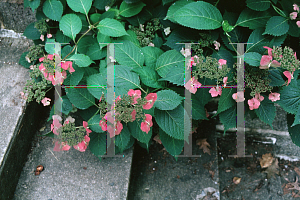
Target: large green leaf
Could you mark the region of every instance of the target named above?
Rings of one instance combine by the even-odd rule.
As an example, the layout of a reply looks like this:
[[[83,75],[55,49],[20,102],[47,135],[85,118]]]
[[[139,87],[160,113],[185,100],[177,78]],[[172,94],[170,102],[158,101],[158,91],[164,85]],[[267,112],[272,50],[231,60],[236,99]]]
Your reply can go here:
[[[147,133],[142,131],[141,128],[141,121],[137,122],[139,121],[135,121],[133,122],[129,122],[128,125],[129,130],[132,136],[142,143],[146,144],[148,147],[148,144],[152,136],[152,127],[150,127],[150,131],[149,131],[147,135]]]
[[[100,50],[101,49],[106,46],[108,45],[104,43],[110,43],[111,41],[110,37],[106,35],[102,34],[99,32],[97,35],[97,40],[100,46]]]
[[[24,0],[24,8],[29,7],[33,10],[31,11],[34,12],[36,8],[37,9],[38,8],[40,4],[40,0]]]
[[[79,84],[79,83],[82,79],[84,75],[84,70],[76,65],[77,64],[73,64],[72,66],[74,69],[76,71],[71,74],[67,76],[70,76],[70,85],[74,86]]]
[[[285,18],[281,16],[273,16],[272,19],[271,17],[267,23],[265,31],[263,34],[267,34],[275,36],[281,36],[287,33],[289,29],[288,19]]]
[[[101,156],[106,154],[106,133],[97,133],[93,132],[89,134],[90,140],[90,141],[88,146],[91,152],[101,160],[102,157]]]
[[[263,12],[259,12],[248,9],[244,9],[241,13],[237,21],[235,26],[239,26],[248,27],[251,29],[257,29],[255,28],[266,27],[264,26],[268,23],[267,22],[272,16],[271,12],[267,11]]]
[[[205,107],[204,106],[199,99],[195,98],[192,98],[192,105],[190,105],[187,101],[187,105],[191,107],[192,109],[192,119],[197,120],[207,120]],[[182,103],[183,107],[185,103],[185,102],[184,100]],[[190,112],[189,110],[188,112]]]
[[[156,47],[146,46],[141,49],[145,59],[145,65],[149,66],[156,63],[157,58],[162,54],[164,53],[161,49]]]
[[[87,89],[88,88],[78,88],[74,87],[76,88],[66,88],[66,92],[67,96],[72,104],[78,108],[81,109],[86,109],[93,105],[94,105],[95,99],[92,94],[91,95]]]
[[[106,76],[104,76],[101,74],[94,74],[90,76],[87,79],[88,90],[96,99],[100,99],[100,98],[103,93],[106,97],[106,91],[107,91],[106,87],[107,83]]]
[[[74,54],[74,55],[67,59],[73,61],[80,67],[88,67],[90,64],[94,63],[87,55],[81,54]]]
[[[166,18],[164,19],[170,20],[172,22],[177,22],[174,20],[175,16],[175,12],[184,6],[190,3],[190,2],[185,0],[182,0],[178,1],[174,3],[169,7]]]
[[[43,7],[43,11],[46,16],[51,19],[55,21],[59,21],[61,19],[63,12],[63,6],[61,2],[57,0],[48,0],[44,2]]]
[[[83,14],[87,15],[91,7],[93,0],[67,0],[67,3],[72,10],[76,12],[79,12]]]
[[[179,105],[178,107],[173,110],[163,110],[155,109],[155,119],[160,128],[166,132],[167,134],[176,139],[183,140],[185,139],[188,143],[187,139],[189,138],[185,138],[184,131],[186,129],[189,133],[191,130],[191,122],[186,111],[184,109],[182,105]]]
[[[184,140],[179,140],[172,137],[171,137],[167,134],[161,129],[159,129],[159,136],[163,145],[168,152],[173,156],[174,156],[176,160],[177,160],[178,157],[175,157],[175,156],[180,154],[181,153],[184,146]]]
[[[73,107],[70,101],[66,95],[65,95],[61,97],[56,100],[54,105],[51,109],[49,117],[47,121],[48,121],[52,120],[52,116],[55,114],[54,111],[56,109],[60,109],[56,107],[60,105],[58,104],[61,104],[61,109],[59,111],[66,115],[67,115],[72,111]]]
[[[262,55],[256,52],[248,52],[250,53],[245,53],[244,56],[244,61],[250,65],[253,66],[260,66],[260,62],[262,57]]]
[[[107,56],[107,52],[106,49],[101,49],[100,45],[97,43],[93,43],[95,44],[90,45],[88,50],[86,54],[91,60],[99,60]]]
[[[173,19],[178,23],[184,26],[200,30],[207,30],[216,29],[220,27],[223,20],[220,12],[217,8],[210,4],[206,2],[200,1],[196,2],[194,2],[186,5],[179,9],[173,14],[174,18]]]
[[[94,115],[88,122],[88,125],[89,129],[90,129],[95,132],[100,133],[104,132],[100,126],[99,123],[101,119],[100,116],[100,114],[98,114]]]
[[[80,18],[75,14],[67,14],[63,16],[59,22],[59,27],[60,29],[64,34],[65,35],[69,37],[74,41],[76,36],[80,31],[82,27],[82,23]]]
[[[253,10],[260,11],[267,11],[265,10],[269,9],[270,5],[270,0],[246,0],[246,2],[247,6]]]
[[[164,82],[157,80],[160,78],[156,71],[155,70],[155,66],[153,65],[149,66],[143,66],[143,68],[136,68],[131,71],[138,73],[137,74],[139,75],[142,82],[144,84],[147,86],[154,88],[163,88],[164,86]]]
[[[122,37],[116,38],[118,39],[116,40],[121,42],[126,41],[126,40],[131,42],[136,46],[140,48],[140,43],[137,38],[137,36],[134,31],[130,30],[128,30],[126,31],[128,35],[120,36]]]
[[[97,43],[97,42],[96,38],[95,38],[90,35],[86,35],[82,37],[77,44],[77,48],[78,52],[82,54],[86,54],[88,51],[90,47],[91,46],[96,43]]]
[[[29,52],[25,52],[20,56],[19,63],[19,64],[28,69],[29,69],[32,64],[30,63],[28,63],[28,62],[25,58]]]
[[[276,114],[276,110],[273,102],[272,102],[267,98],[269,97],[264,96],[264,100],[260,102],[260,105],[258,109],[255,109],[255,112],[259,118],[261,120],[267,124],[269,124],[272,128],[273,130],[272,122],[274,121]]]
[[[123,41],[123,44],[117,44],[115,47],[115,58],[118,63],[122,65],[128,66],[134,68],[139,67],[137,68],[142,68],[142,67],[144,63],[144,56],[140,48],[139,48],[129,41]]]
[[[124,151],[128,144],[130,140],[130,135],[131,137],[129,130],[125,124],[123,124],[123,128],[120,134],[115,136],[115,145],[119,147],[122,153]]]
[[[292,127],[291,128],[293,121],[295,124],[295,116],[290,114],[287,114],[287,124],[289,133],[292,140],[294,144],[300,147],[300,134],[299,129],[300,131],[300,126],[299,124]]]
[[[280,100],[276,101],[276,103],[277,103],[287,112],[295,115],[297,112],[299,107],[300,101],[300,90],[298,86],[293,82],[297,82],[294,80],[292,80],[290,84],[282,89],[280,92]]]
[[[40,33],[34,26],[35,26],[35,22],[32,22],[34,23],[29,24],[26,28],[23,34],[26,38],[33,40],[41,39],[40,38],[41,34]]]
[[[232,106],[232,107],[220,113],[219,116],[221,123],[224,124],[224,133],[230,128],[235,128],[236,126],[237,121],[236,120],[237,112],[237,108],[236,106]]]
[[[268,84],[271,86],[281,86],[286,82],[283,79],[281,74],[279,70],[275,68],[270,68],[268,72],[269,72],[268,78],[272,81]]]
[[[55,38],[57,42],[62,43],[69,43],[71,40],[72,39],[64,35],[62,31],[61,30],[57,30],[56,34],[56,38]]]
[[[154,104],[154,105],[157,109],[164,110],[172,110],[176,108],[181,102],[183,99],[183,97],[182,97],[175,92],[171,90],[162,90],[158,92],[157,93],[157,99]]]
[[[230,108],[236,104],[237,103],[233,100],[232,96],[234,92],[235,94],[236,90],[235,88],[223,88],[222,90],[222,94],[220,98],[220,101],[219,101],[217,113],[220,113]]]
[[[170,67],[170,71],[166,77],[164,78],[159,79],[159,81],[161,81],[165,80],[177,85],[182,86],[184,86],[185,74],[185,70],[183,66],[182,67],[174,66],[171,69]]]
[[[104,18],[106,19],[101,20],[98,25],[97,27],[102,34],[107,35],[113,37],[119,37],[127,34],[123,26],[119,21],[115,20],[116,19]]]
[[[159,75],[164,78],[170,73],[170,69],[176,66],[179,68],[182,67],[184,68],[184,58],[182,54],[175,50],[169,50],[161,55],[157,60],[156,64],[156,68],[155,68]]]
[[[163,44],[166,45],[172,49],[179,51],[186,45],[177,43],[186,43],[197,42],[197,41],[199,38],[199,34],[197,30],[190,29],[185,27],[180,27],[180,28],[173,30],[169,36],[167,37],[167,41]],[[187,31],[190,34],[186,34]]]
[[[123,1],[120,6],[120,12],[119,14],[124,17],[131,17],[138,14],[143,8],[143,7],[147,5],[142,2],[141,1],[136,3],[128,4],[124,1]]]

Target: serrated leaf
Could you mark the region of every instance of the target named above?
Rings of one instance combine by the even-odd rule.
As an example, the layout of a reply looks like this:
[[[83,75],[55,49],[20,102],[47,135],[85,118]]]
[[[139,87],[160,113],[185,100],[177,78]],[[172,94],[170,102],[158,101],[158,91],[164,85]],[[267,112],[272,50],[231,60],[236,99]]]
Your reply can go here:
[[[268,9],[269,7],[270,9],[270,1],[268,0],[246,0],[247,7],[251,8],[253,10],[260,11],[264,11]]]
[[[106,76],[104,76],[100,74],[96,74],[89,76],[87,79],[88,90],[96,99],[100,99],[100,98],[103,93],[106,97],[106,93],[107,89],[106,90],[107,83]]]
[[[135,72],[139,75],[142,82],[144,84],[147,86],[154,88],[163,88],[164,83],[160,81],[158,81],[159,77],[159,76],[155,70],[155,66],[145,66],[142,68],[136,68],[131,71]]]
[[[64,58],[68,55],[69,56],[66,58],[68,58],[73,55],[74,55],[74,53],[75,51],[72,52],[72,51],[74,47],[69,46],[71,45],[67,45],[63,47],[61,53],[61,57]],[[71,54],[69,55],[67,54]]]
[[[20,56],[19,63],[19,64],[28,69],[29,69],[32,64],[27,62],[26,58],[25,60],[26,55],[30,52],[25,52]]]
[[[262,55],[256,52],[248,52],[250,53],[245,53],[244,56],[244,61],[250,65],[253,66],[260,66],[260,61],[262,57]]]
[[[181,1],[177,1],[170,6],[168,10],[167,15],[165,19],[169,20],[174,23],[177,21],[174,20],[175,16],[175,12],[184,6],[190,3],[189,1],[183,0],[179,0]]]
[[[139,48],[129,41],[123,41],[123,44],[116,45],[115,48],[115,58],[118,63],[122,65],[129,66],[133,68],[139,67],[137,68],[142,68],[142,67],[144,63],[144,56],[140,48]]]
[[[298,110],[300,101],[300,91],[296,84],[292,84],[293,80],[288,86],[284,87],[283,88],[280,92],[280,100],[276,101],[285,111],[292,114],[296,114]]]
[[[232,98],[233,93],[237,92],[235,88],[223,88],[222,90],[222,94],[220,98],[220,101],[219,101],[217,113],[220,113],[230,108],[235,105],[236,105],[236,103]]]
[[[274,87],[275,86],[281,86],[286,82],[283,79],[279,70],[275,68],[271,68],[270,70],[269,68],[269,73],[268,78],[272,81],[269,84],[269,85]]]
[[[260,102],[260,105],[258,109],[255,109],[255,112],[259,118],[261,120],[265,123],[271,126],[272,130],[273,128],[272,124],[275,118],[276,114],[276,110],[274,104],[267,98],[269,97],[264,96],[264,100]]]
[[[262,27],[266,27],[264,26],[266,25],[268,20],[273,16],[270,11],[263,12],[259,12],[248,9],[244,9],[241,13],[236,23],[236,27],[237,26],[249,27],[250,29],[254,29]]]
[[[237,123],[236,119],[237,111],[237,107],[235,106],[232,107],[226,110],[225,111],[220,113],[219,116],[221,123],[224,124],[224,133],[230,128],[235,128]]]
[[[97,133],[93,132],[89,134],[90,140],[90,141],[88,146],[91,152],[97,157],[101,160],[102,157],[101,156],[106,154],[106,133]]]
[[[123,124],[123,128],[120,134],[115,136],[115,145],[119,147],[121,152],[123,152],[127,146],[130,140],[130,134],[129,130],[125,124]]]
[[[80,31],[82,27],[82,23],[80,18],[75,14],[67,14],[63,16],[59,22],[59,28],[64,34],[65,35],[69,37],[74,41],[76,36]]]
[[[63,12],[63,6],[61,2],[57,0],[48,0],[44,2],[43,7],[43,11],[46,16],[51,19],[55,21],[59,21],[61,19]]]
[[[97,43],[97,39],[92,37],[93,36],[89,35],[87,37],[87,35],[83,37],[82,38],[77,44],[77,48],[78,52],[82,54],[86,54],[88,51],[90,46],[94,44],[95,43]]]
[[[85,109],[89,108],[89,107],[94,105],[95,99],[89,92],[87,89],[88,88],[66,88],[66,92],[67,96],[72,104],[76,107],[80,109]]]
[[[106,19],[101,20],[98,25],[97,27],[102,34],[107,35],[113,37],[119,37],[127,34],[122,24],[118,21],[114,19],[104,18]]]
[[[185,71],[184,67],[174,66],[171,69],[170,67],[170,71],[166,77],[164,78],[159,79],[159,81],[161,81],[165,80],[177,85],[182,86],[184,86],[185,75]]]
[[[247,34],[245,34],[245,32],[244,28],[240,27],[236,27],[233,31],[227,33],[230,37],[229,39],[228,36],[224,34],[222,34],[220,35],[223,41],[223,42],[227,48],[233,51],[236,51],[237,47],[237,44],[235,43],[246,43],[246,42],[248,38]],[[230,38],[230,42],[229,40]]]
[[[206,2],[200,1],[196,2],[194,2],[186,5],[178,10],[174,13],[174,20],[181,25],[200,30],[209,30],[216,29],[220,27],[223,20],[220,12],[217,8],[210,4]]]
[[[83,14],[87,15],[91,7],[93,0],[67,0],[67,3],[68,5],[73,11],[82,13]]]
[[[296,23],[295,22],[295,21],[290,20],[288,21],[289,27],[288,34],[294,37],[300,37],[300,30]]]
[[[161,49],[156,47],[147,46],[142,48],[141,49],[145,59],[145,65],[148,66],[149,66],[156,63],[157,58],[164,53]]]
[[[101,14],[99,13],[95,13],[90,15],[90,20],[92,24],[94,24],[100,21]]]
[[[147,135],[147,133],[142,131],[141,128],[141,121],[137,122],[139,121],[135,121],[133,122],[129,122],[128,125],[129,130],[132,136],[138,140],[139,142],[144,143],[148,145],[149,142],[152,136],[152,127],[150,127],[150,131],[149,131]]]
[[[160,110],[155,108],[155,119],[160,128],[165,131],[168,135],[176,139],[182,140],[186,139],[188,139],[184,137],[184,130],[187,130],[189,133],[191,130],[191,122],[187,114],[182,105],[179,105],[178,107],[173,110]]]
[[[186,45],[182,44],[176,44],[179,43],[188,43],[195,42],[197,41],[199,36],[198,31],[191,29],[183,27],[182,28],[176,29],[173,31],[171,33],[167,38],[167,41],[163,44],[168,46],[172,49],[179,51]],[[188,30],[189,34],[185,34]]]
[[[157,93],[157,99],[154,104],[154,105],[157,109],[164,110],[172,110],[174,109],[182,102],[183,98],[175,92],[171,90],[162,90],[158,92]]]
[[[57,30],[56,34],[56,38],[55,38],[57,42],[62,43],[69,43],[71,40],[72,39],[64,35],[62,31],[58,30]]]
[[[129,4],[124,1],[123,1],[120,6],[120,12],[119,14],[124,17],[131,17],[138,14],[143,8],[143,7],[147,5],[142,2],[141,1],[136,3]]]
[[[269,19],[267,23],[265,32],[262,35],[267,34],[275,36],[281,36],[287,33],[289,29],[288,21],[289,20],[285,18],[280,16],[273,16],[273,17]]]
[[[104,43],[110,43],[111,41],[110,37],[106,35],[102,34],[99,32],[97,35],[97,40],[100,46],[100,50],[101,49],[106,46],[108,45]]]
[[[40,0],[34,0],[30,1],[28,0],[24,0],[24,8],[29,7],[32,9],[32,12],[36,11],[34,10],[38,8],[40,4]]]
[[[80,67],[87,67],[91,64],[96,62],[94,62],[86,55],[82,54],[75,54],[69,58],[67,59],[73,61]]]
[[[287,124],[289,133],[293,143],[298,146],[300,147],[300,132],[299,134],[300,125],[296,125],[292,127],[291,127],[293,122],[295,121],[295,116],[290,114],[287,114]]]
[[[192,119],[197,120],[207,120],[205,108],[203,104],[202,105],[201,101],[196,98],[192,98],[192,105],[190,105],[187,101],[187,105],[192,108]],[[185,103],[185,102],[184,100],[182,103],[183,107]]]
[[[34,23],[29,24],[26,28],[23,34],[26,38],[33,40],[41,39],[40,38],[41,34],[40,33],[34,26],[35,26],[35,22],[32,22]]]
[[[137,36],[134,31],[130,30],[128,30],[126,31],[128,35],[120,36],[122,37],[117,38],[117,41],[121,41],[122,42],[127,40],[131,42],[136,46],[139,48],[140,48],[140,43],[137,38]]]
[[[171,137],[167,134],[160,128],[159,131],[159,136],[163,145],[168,152],[173,156],[174,156],[176,160],[177,160],[178,157],[175,157],[175,156],[180,154],[182,152],[184,145],[184,140],[179,140],[172,137]]]
[[[84,75],[84,70],[76,65],[77,64],[73,64],[73,67],[74,69],[76,71],[69,75],[70,77],[70,85],[74,85],[73,86],[80,84],[79,83],[82,79]]]
[[[169,50],[161,55],[157,60],[155,69],[161,77],[165,78],[168,74],[170,71],[170,69],[176,66],[179,68],[182,67],[184,68],[184,57],[178,51],[174,50]]]
[[[100,126],[99,123],[101,119],[99,114],[94,115],[88,122],[88,125],[89,129],[90,129],[95,132],[97,133],[101,133],[104,132]]]
[[[101,49],[99,44],[97,43],[93,43],[95,44],[90,45],[88,50],[86,54],[91,60],[99,60],[106,57],[107,56],[107,52],[106,49]]]

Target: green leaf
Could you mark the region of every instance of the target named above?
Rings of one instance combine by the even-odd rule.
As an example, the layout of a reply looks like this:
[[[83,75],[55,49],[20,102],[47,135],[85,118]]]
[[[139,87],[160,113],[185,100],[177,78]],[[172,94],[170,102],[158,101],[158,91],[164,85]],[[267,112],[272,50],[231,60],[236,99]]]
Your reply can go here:
[[[84,75],[84,70],[76,65],[77,64],[73,64],[72,66],[74,69],[76,71],[69,75],[70,77],[70,85],[74,85],[73,86],[80,84],[79,83],[82,79]]]
[[[32,9],[32,12],[36,11],[34,10],[38,8],[40,4],[40,0],[30,0],[32,1],[28,0],[24,0],[24,8],[29,7]]]
[[[222,90],[222,94],[220,98],[220,101],[219,101],[217,113],[221,113],[221,112],[225,111],[235,105],[236,105],[236,101],[232,99],[232,94],[236,92],[236,89],[234,88],[223,88]]]
[[[177,85],[182,86],[184,86],[185,75],[185,71],[184,67],[172,66],[174,67],[170,68],[170,73],[168,73],[168,75],[164,78],[159,79],[159,81],[161,81],[165,80]]]
[[[229,68],[233,68],[232,67],[235,61],[233,57],[233,56],[230,51],[226,50],[226,49],[221,47],[219,51],[215,51],[211,56],[212,57],[218,59],[216,60],[223,59],[227,60],[227,65]]]
[[[74,55],[74,53],[75,51],[72,52],[73,49],[74,48],[69,45],[66,45],[66,46],[62,48],[61,55],[62,58],[65,58],[70,52],[70,55],[66,58],[68,58],[73,55]]]
[[[23,35],[29,39],[34,40],[40,39],[41,34],[40,33],[34,26],[35,26],[35,22],[34,22],[30,24],[26,27],[26,28],[23,34]]]
[[[106,76],[104,76],[100,74],[96,74],[89,76],[87,79],[88,90],[96,99],[100,99],[100,98],[103,93],[106,97],[106,90],[107,92],[106,85],[107,85]]]
[[[130,135],[131,137],[129,130],[125,124],[123,124],[123,128],[120,134],[115,136],[115,145],[120,148],[120,151],[123,152],[127,146],[130,140]]]
[[[184,109],[182,105],[179,105],[178,107],[173,110],[160,110],[155,108],[155,119],[160,128],[164,131],[170,136],[176,139],[182,140],[186,139],[188,139],[184,137],[184,132],[185,128],[189,133],[191,130],[191,122],[189,118],[188,117],[187,113]]]
[[[62,43],[68,43],[72,40],[70,38],[64,35],[62,31],[58,30],[56,33],[56,38],[55,38],[57,42]]]
[[[166,45],[172,49],[179,51],[186,45],[182,44],[176,44],[179,43],[186,43],[197,42],[199,35],[198,31],[184,27],[183,27],[176,29],[170,33],[172,34],[170,34],[167,38],[167,41],[163,44]],[[188,30],[189,34],[185,34]]]
[[[94,38],[90,35],[87,36],[87,35],[83,37],[82,38],[78,43],[77,46],[78,52],[82,54],[86,54],[88,51],[91,45],[95,44],[93,43],[97,43],[97,42],[96,38]]]
[[[270,1],[268,0],[246,0],[247,7],[251,8],[252,10],[261,11],[265,11],[270,8]]]
[[[271,12],[268,11],[264,12],[259,12],[248,9],[244,9],[241,13],[236,23],[236,27],[237,26],[249,27],[250,29],[254,29],[266,26],[267,22],[272,16]]]
[[[90,140],[90,141],[88,146],[91,152],[101,160],[102,157],[101,156],[106,154],[106,133],[97,133],[93,132],[89,134]]]
[[[295,22],[295,21],[290,20],[288,21],[289,25],[289,29],[288,34],[294,37],[300,37],[300,30],[296,23]]]
[[[57,99],[51,109],[47,122],[51,120],[52,120],[52,116],[55,114],[54,111],[55,107],[57,110],[59,108],[56,108],[56,106],[58,106],[61,102],[62,109],[60,109],[60,112],[65,113],[63,114],[67,115],[72,111],[73,107],[70,101],[66,95],[62,96],[62,97]]]
[[[115,58],[118,63],[122,65],[129,66],[133,68],[142,68],[142,67],[144,63],[144,56],[140,48],[139,48],[129,41],[123,41],[123,44],[117,44],[115,47]]]
[[[272,19],[271,17],[267,23],[265,32],[262,35],[267,34],[275,36],[281,36],[287,33],[289,29],[288,21],[289,20],[285,18],[280,16],[273,16]]]
[[[166,6],[166,4],[174,2],[176,0],[162,0],[164,6],[165,4]]]
[[[286,82],[283,79],[279,70],[275,68],[271,68],[270,70],[269,68],[269,73],[268,78],[272,81],[269,84],[269,85],[274,87],[275,86],[281,86]]]
[[[288,86],[284,87],[283,88],[280,92],[280,100],[276,101],[276,103],[278,103],[286,112],[296,115],[299,107],[300,99],[300,92],[299,87],[296,86],[298,85],[292,84],[293,80],[292,81]]]
[[[45,45],[45,51],[49,54],[54,54],[55,52],[55,47],[54,42],[55,44],[55,39],[49,39],[47,38]]]
[[[294,120],[295,122],[295,116],[290,114],[287,114],[287,124],[289,133],[293,143],[298,146],[300,147],[300,135],[299,131],[300,129],[300,125],[296,125],[292,127],[291,127]]]
[[[122,37],[117,38],[118,41],[121,40],[121,42],[125,40],[127,40],[131,42],[136,46],[140,48],[140,43],[137,38],[137,36],[134,31],[130,30],[127,30],[127,34],[129,35],[120,36]]]
[[[158,92],[157,93],[157,99],[154,104],[154,105],[157,109],[164,110],[172,110],[176,108],[181,102],[184,98],[179,95],[175,92],[171,90],[162,90]]]
[[[88,125],[89,129],[90,129],[95,132],[97,133],[101,133],[104,132],[100,126],[99,124],[101,119],[99,114],[94,115],[88,122]]]
[[[156,69],[155,69],[161,77],[165,78],[168,74],[170,71],[170,69],[176,66],[180,68],[180,67],[184,68],[185,64],[184,63],[184,58],[182,54],[175,50],[169,50],[161,55],[157,60],[156,65]]]
[[[255,109],[255,112],[259,118],[261,120],[267,124],[269,124],[271,126],[272,130],[273,128],[272,124],[275,118],[276,114],[276,110],[273,102],[270,101],[267,96],[262,95],[264,96],[264,100],[260,102],[260,105],[258,109]]]
[[[154,70],[155,66],[153,65],[151,66],[145,66],[142,68],[136,68],[131,71],[135,72],[139,75],[142,82],[144,84],[147,86],[154,88],[163,88],[164,86],[164,82],[157,80],[160,78],[156,71]]]
[[[299,110],[297,110],[293,124],[290,126],[292,127],[297,125],[300,124],[300,105],[298,109]]]
[[[236,106],[232,106],[232,107],[228,109],[223,112],[220,113],[219,116],[221,123],[224,124],[224,133],[230,128],[235,128],[236,126],[237,121],[236,120],[237,112],[237,108]]]
[[[216,29],[220,27],[223,20],[220,12],[217,8],[210,4],[206,2],[200,1],[196,2],[194,2],[186,5],[178,10],[174,13],[174,20],[181,25],[200,30],[207,30]]]
[[[43,7],[43,11],[46,16],[51,19],[55,21],[59,21],[61,19],[63,12],[63,6],[61,2],[57,0],[48,0],[44,2]]]
[[[83,14],[87,15],[91,7],[93,0],[67,0],[67,3],[68,5],[73,11],[82,13]]]
[[[19,64],[28,69],[29,69],[32,64],[27,62],[26,58],[25,60],[26,55],[30,52],[24,52],[21,56],[19,60]]]
[[[156,64],[156,61],[158,57],[164,53],[161,49],[156,47],[146,46],[141,49],[145,59],[145,65],[148,66],[153,65],[151,64]]]
[[[98,43],[93,43],[95,44],[90,45],[88,50],[86,54],[91,60],[99,60],[107,56],[107,52],[106,49],[101,49]]]
[[[82,23],[80,18],[75,14],[67,14],[63,16],[59,22],[59,28],[64,34],[65,35],[69,37],[74,41],[76,36],[80,31],[82,27]]]
[[[107,35],[113,37],[119,37],[127,34],[122,24],[118,21],[114,19],[104,18],[106,19],[101,20],[97,27],[102,34]]]
[[[175,12],[184,6],[190,3],[190,2],[185,0],[181,0],[179,1],[178,1],[174,3],[169,7],[166,18],[165,19],[165,20],[169,20],[174,23],[177,21],[174,20],[175,16]]]
[[[102,44],[105,43],[110,43],[111,41],[110,37],[106,35],[102,34],[99,32],[97,35],[97,40],[100,46],[100,50],[101,49],[106,46],[108,45],[106,44]]]
[[[248,52],[250,53],[245,53],[244,56],[244,61],[250,65],[253,66],[260,66],[260,61],[262,57],[262,55],[256,52]]]
[[[178,157],[175,156],[181,154],[182,151],[184,146],[184,140],[179,140],[172,137],[171,137],[167,134],[161,129],[159,129],[159,138],[160,138],[162,143],[165,148],[171,155],[175,157],[176,161]]]
[[[232,51],[236,51],[237,47],[237,44],[235,43],[244,43],[246,42],[248,38],[247,34],[245,34],[245,31],[243,27],[236,27],[235,29],[230,32],[226,33],[231,37],[229,38],[226,34],[222,34],[220,35],[226,47]],[[228,40],[230,39],[230,41]]]
[[[192,108],[192,119],[197,120],[207,120],[206,113],[205,109],[204,104],[202,104],[200,100],[196,98],[192,98],[192,105],[191,105],[188,103],[186,104]],[[182,102],[183,107],[185,103],[186,102]]]
[[[91,95],[87,89],[88,88],[66,88],[66,93],[71,103],[76,107],[80,109],[85,109],[89,108],[89,107],[94,105],[95,100],[92,94]]]
[[[147,5],[142,2],[141,1],[136,3],[128,4],[124,1],[123,1],[120,6],[120,12],[119,14],[124,17],[131,17],[138,14],[143,8],[143,7]]]
[[[211,101],[212,98],[210,93],[209,92],[210,88],[201,88],[197,90],[196,94],[192,94],[192,98],[193,100],[196,99],[200,102],[201,105],[205,105],[210,101]],[[204,85],[215,85],[215,81],[210,79],[204,78],[202,79],[200,79],[199,82]]]
[[[99,13],[95,13],[90,15],[90,20],[92,24],[94,24],[100,21],[101,14]]]
[[[152,127],[150,127],[150,131],[149,131],[147,135],[147,133],[142,131],[141,128],[141,121],[138,122],[137,120],[133,122],[129,122],[128,125],[129,130],[132,136],[142,143],[145,143],[147,146],[148,148],[148,144],[152,136]]]
[[[91,64],[96,62],[94,62],[86,55],[82,54],[75,54],[69,58],[67,59],[73,61],[80,67],[87,67]]]

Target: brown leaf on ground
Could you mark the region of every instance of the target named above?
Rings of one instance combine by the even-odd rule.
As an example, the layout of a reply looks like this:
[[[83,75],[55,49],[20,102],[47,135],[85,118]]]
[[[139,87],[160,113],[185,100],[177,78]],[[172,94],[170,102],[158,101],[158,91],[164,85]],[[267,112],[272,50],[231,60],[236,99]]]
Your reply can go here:
[[[211,170],[209,170],[209,174],[211,174],[211,178],[213,179],[215,174],[215,172]]]
[[[210,145],[206,140],[208,139],[204,138],[206,139],[199,139],[196,141],[196,145],[199,145],[200,146],[199,149],[203,149],[204,154],[205,153],[209,153],[207,154],[211,155],[209,147],[210,147]]]
[[[161,140],[160,139],[158,134],[152,139],[155,141],[160,144],[162,144]]]
[[[295,166],[294,170],[300,177],[300,169],[296,167]]]
[[[278,163],[278,159],[274,159],[276,160],[269,166],[267,168],[264,172],[267,173],[267,177],[268,179],[272,177],[273,175],[275,178],[275,174],[279,175],[279,172],[278,167],[279,169]]]
[[[296,190],[300,191],[300,189],[298,181],[298,177],[296,175],[296,181],[293,183],[289,182],[289,181],[286,177],[286,180],[290,183],[287,183],[285,187],[289,190]]]
[[[241,182],[241,178],[237,177],[234,177],[233,180],[234,185],[235,184],[239,184]]]
[[[266,168],[270,166],[272,163],[274,159],[272,155],[270,154],[272,153],[268,153],[263,155],[262,154],[262,159],[260,159],[260,164],[262,168]]]

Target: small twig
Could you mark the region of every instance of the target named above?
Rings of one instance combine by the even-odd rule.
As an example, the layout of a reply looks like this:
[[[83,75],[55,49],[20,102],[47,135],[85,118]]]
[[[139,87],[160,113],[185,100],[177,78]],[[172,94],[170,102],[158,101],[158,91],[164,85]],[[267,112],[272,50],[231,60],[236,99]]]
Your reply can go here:
[[[53,155],[56,159],[58,162],[59,160],[57,158],[49,148],[48,149]]]

